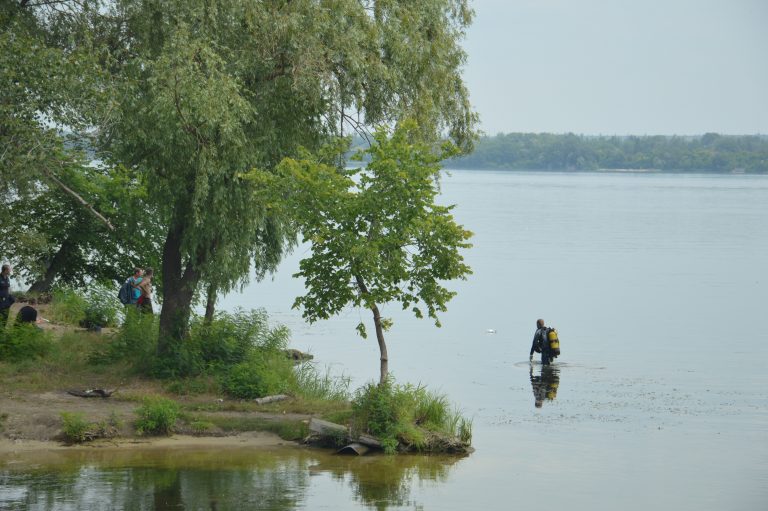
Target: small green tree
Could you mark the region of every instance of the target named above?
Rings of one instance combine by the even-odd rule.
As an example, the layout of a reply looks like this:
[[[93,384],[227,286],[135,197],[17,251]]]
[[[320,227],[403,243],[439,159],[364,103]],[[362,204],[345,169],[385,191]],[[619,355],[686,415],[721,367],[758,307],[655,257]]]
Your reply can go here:
[[[385,382],[388,372],[388,357],[384,334],[392,322],[380,315],[379,304],[399,302],[405,310],[410,308],[417,318],[426,312],[440,326],[436,313],[446,311],[446,304],[456,294],[442,285],[446,280],[463,279],[472,272],[464,262],[460,250],[471,246],[467,241],[472,234],[456,223],[451,213],[453,207],[435,204],[442,159],[456,154],[456,147],[448,142],[436,151],[426,144],[418,142],[418,125],[411,121],[402,124],[389,138],[383,130],[374,135],[375,142],[366,152],[371,158],[366,167],[341,171],[317,158],[286,159],[278,166],[282,201],[289,205],[302,230],[304,241],[312,244],[312,254],[300,262],[300,270],[295,276],[304,277],[307,293],[296,299],[294,306],[302,308],[304,317],[311,322],[328,318],[350,305],[365,307],[371,311],[380,352],[380,382]],[[361,322],[357,328],[362,337],[366,336],[365,325]]]

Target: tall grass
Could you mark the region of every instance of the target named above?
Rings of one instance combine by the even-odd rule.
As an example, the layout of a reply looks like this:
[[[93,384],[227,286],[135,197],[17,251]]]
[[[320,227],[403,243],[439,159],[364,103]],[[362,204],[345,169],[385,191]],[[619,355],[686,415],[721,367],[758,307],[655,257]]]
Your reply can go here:
[[[293,389],[291,389],[293,393],[306,399],[315,400],[340,401],[346,401],[350,399],[350,378],[343,376],[332,376],[329,368],[325,368],[325,372],[319,372],[315,363],[308,362],[302,362],[294,367],[295,377]]]
[[[84,296],[73,289],[68,287],[60,287],[53,290],[52,295],[52,299],[49,310],[49,315],[51,319],[59,323],[74,325],[78,325],[86,318],[86,312],[87,302]]]

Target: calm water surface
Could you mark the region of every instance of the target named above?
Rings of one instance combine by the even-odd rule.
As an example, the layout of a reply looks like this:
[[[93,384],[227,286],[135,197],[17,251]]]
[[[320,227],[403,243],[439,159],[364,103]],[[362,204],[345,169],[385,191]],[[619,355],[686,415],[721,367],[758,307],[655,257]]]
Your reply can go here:
[[[453,287],[459,292],[437,330],[430,322],[407,317],[396,308],[384,311],[396,321],[388,336],[390,368],[399,381],[420,382],[446,393],[474,420],[474,454],[464,459],[419,456],[340,458],[309,450],[256,451],[53,454],[37,459],[0,460],[0,509],[505,509],[533,507],[570,510],[768,510],[768,198],[768,176],[588,173],[519,173],[455,171],[443,181],[443,201],[457,204],[456,218],[475,233],[473,249],[465,254],[475,274]],[[301,248],[284,263],[276,277],[224,298],[222,308],[263,307],[293,330],[294,347],[312,352],[319,363],[359,384],[378,377],[378,352],[374,341],[357,338],[353,326],[370,315],[353,308],[334,320],[307,326],[290,306],[303,284],[291,278],[307,248]],[[536,318],[543,317],[560,331],[563,354],[551,372],[526,362]]]

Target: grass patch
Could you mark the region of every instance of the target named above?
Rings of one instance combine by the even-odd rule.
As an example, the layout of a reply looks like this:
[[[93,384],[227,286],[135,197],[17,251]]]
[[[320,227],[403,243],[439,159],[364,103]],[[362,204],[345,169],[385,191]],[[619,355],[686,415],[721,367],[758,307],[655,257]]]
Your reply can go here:
[[[42,332],[49,342],[44,355],[37,357],[18,360],[0,359],[0,377],[3,381],[3,387],[9,390],[31,392],[57,389],[78,388],[85,384],[97,387],[114,388],[129,375],[129,366],[122,361],[109,365],[94,365],[89,359],[89,353],[108,342],[103,336],[87,332],[65,332],[57,339],[49,332]],[[14,329],[9,329],[7,333],[11,334]]]
[[[307,436],[309,432],[307,423],[302,420],[286,419],[269,419],[254,417],[207,416],[205,421],[208,421],[225,432],[231,433],[253,431],[266,431],[275,433],[283,439],[289,441],[301,440]]]

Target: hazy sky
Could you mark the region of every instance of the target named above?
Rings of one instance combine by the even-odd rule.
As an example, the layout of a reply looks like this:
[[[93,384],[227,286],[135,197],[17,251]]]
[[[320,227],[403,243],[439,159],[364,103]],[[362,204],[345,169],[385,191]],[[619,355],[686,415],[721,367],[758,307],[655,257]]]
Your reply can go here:
[[[482,128],[489,134],[512,131],[597,134],[699,134],[707,132],[734,134],[768,133],[768,0],[473,0],[476,16],[464,44],[469,56],[465,76],[475,108],[481,115]]]

